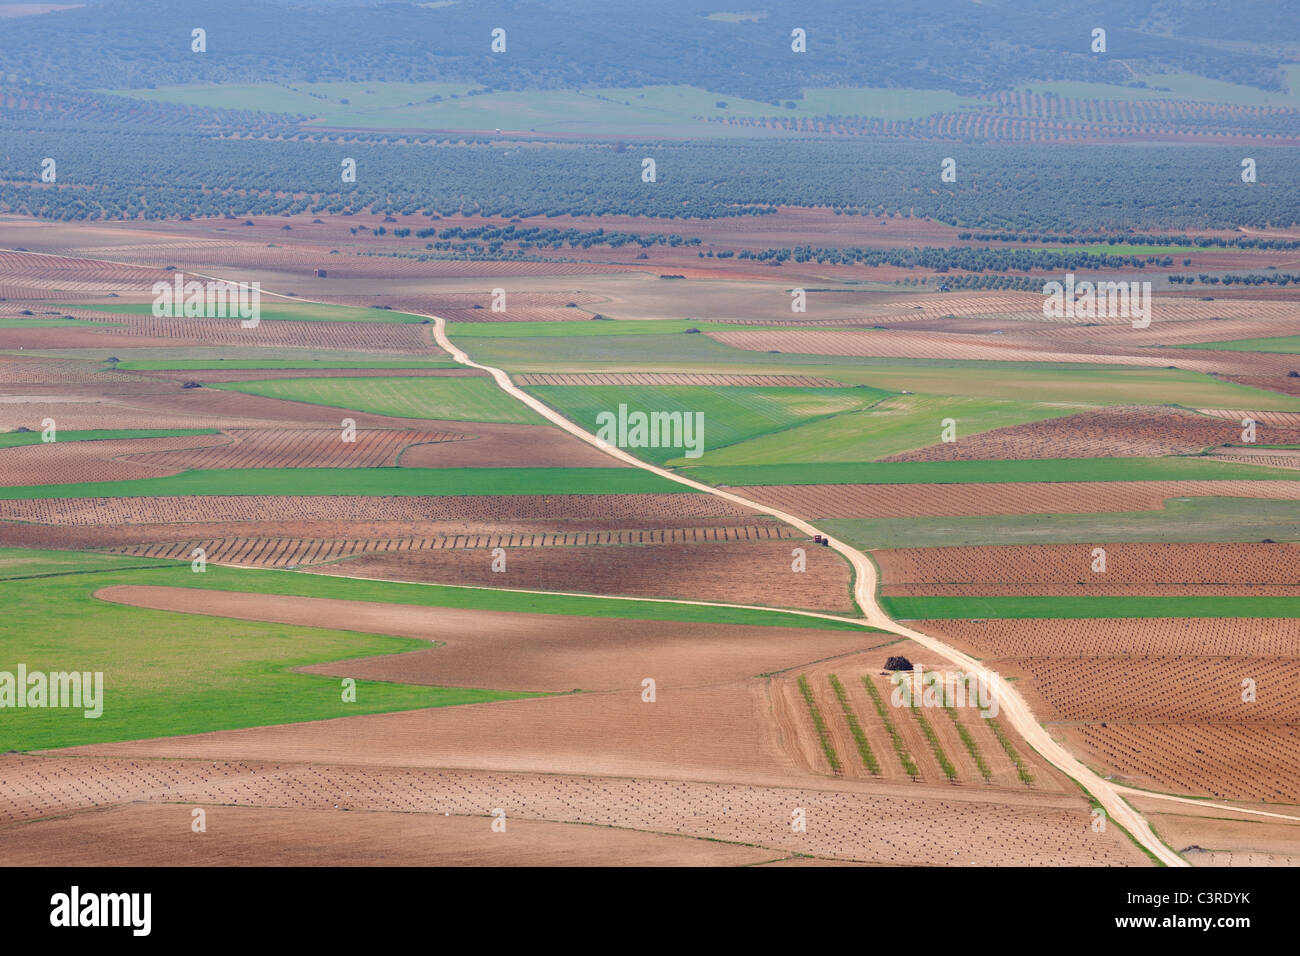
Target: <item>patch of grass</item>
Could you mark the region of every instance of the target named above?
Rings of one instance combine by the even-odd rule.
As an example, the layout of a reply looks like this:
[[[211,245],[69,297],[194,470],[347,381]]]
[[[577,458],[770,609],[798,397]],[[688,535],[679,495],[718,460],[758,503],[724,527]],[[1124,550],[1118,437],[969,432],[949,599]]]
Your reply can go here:
[[[130,429],[110,430],[56,430],[56,443],[86,441],[137,439],[175,437],[197,435],[216,435],[221,433],[216,429]],[[13,432],[0,433],[0,448],[15,447],[42,443],[41,430],[23,433]]]
[[[5,639],[0,648],[0,670],[15,674],[20,663],[30,672],[73,671],[103,673],[103,714],[88,720],[78,708],[5,709],[0,749],[30,750],[317,720],[347,716],[537,696],[507,691],[417,686],[373,681],[357,681],[355,703],[344,703],[340,679],[293,672],[293,668],[339,660],[409,651],[428,646],[424,640],[156,611],[108,603],[93,598],[94,591],[105,585],[139,583],[137,575],[158,573],[108,569],[98,555],[86,563],[101,565],[101,573],[61,574],[52,577],[0,580],[0,598],[5,608]],[[41,563],[16,564],[12,552],[0,552],[8,572],[39,567]]]
[[[849,726],[862,762],[871,774],[876,776],[880,775],[880,767],[877,759],[862,728],[845,690],[836,675],[830,674],[829,680]]]
[[[829,732],[811,691],[806,676],[801,675],[796,679],[799,689],[808,707],[817,732],[822,749],[834,774],[838,775],[842,773],[842,766],[830,738]]]
[[[1200,350],[1219,350],[1289,354],[1300,354],[1300,336],[1279,336],[1271,337],[1185,344],[1174,346],[1178,348]]]
[[[163,561],[131,557],[29,549],[0,548],[0,577],[29,577],[39,574],[64,573],[94,574],[107,569],[138,568],[125,583],[402,604],[414,606],[605,618],[613,620],[653,620],[799,628],[818,630],[872,632],[871,628],[856,623],[812,617],[774,609],[731,608],[641,600],[520,592],[491,589],[379,581],[284,570],[235,568],[209,564],[205,573],[193,574],[188,561]]]
[[[1253,618],[1300,618],[1300,597],[1203,596],[1153,597],[1112,596],[1096,597],[1038,596],[1010,597],[884,597],[880,598],[881,606],[895,619],[960,619],[978,618],[1001,619],[1191,618],[1224,617]]]
[[[216,384],[209,387],[268,397],[403,418],[525,424],[547,424],[545,419],[499,389],[490,379],[483,377],[361,377],[357,378],[278,379]]]
[[[712,459],[720,450],[764,436],[779,436],[781,442],[788,441],[800,426],[869,407],[887,394],[871,389],[723,386],[533,386],[527,390],[589,431],[598,432],[598,417],[607,412],[616,415],[621,404],[628,406],[628,414],[679,413],[694,424],[696,413],[703,414],[703,452]],[[636,455],[658,463],[699,460],[684,458],[684,446],[628,449]]]
[[[904,770],[915,782],[919,777],[919,769],[907,749],[902,737],[890,716],[888,708],[882,696],[869,675],[863,675],[862,680],[865,687],[871,697],[878,714],[890,736],[892,745]]]
[[[1221,461],[1198,457],[1060,459],[1048,460],[883,462],[707,466],[687,467],[683,472],[699,481],[715,485],[922,484],[1027,482],[1126,481],[1208,479],[1234,480],[1243,479],[1300,480],[1300,471]]]
[[[130,371],[181,370],[264,370],[370,369],[421,369],[458,367],[456,362],[449,361],[341,361],[310,359],[182,359],[128,360],[116,364],[118,369]]]
[[[983,756],[977,743],[967,727],[960,720],[955,707],[951,704],[946,704],[944,708],[951,720],[963,744],[967,750],[980,773],[986,782],[991,782],[991,770]]]
[[[1135,542],[1257,542],[1265,539],[1300,542],[1300,525],[1296,520],[1296,502],[1276,500],[1210,497],[1166,500],[1164,510],[1124,513],[970,516],[887,519],[829,519],[816,522],[821,529],[861,549],[970,545]]]
[[[709,467],[768,464],[861,462],[939,443],[945,418],[956,419],[958,440],[987,430],[1072,414],[1082,409],[1075,407],[1022,402],[942,397],[931,395],[894,395],[865,410],[813,422],[706,453]]]
[[[956,769],[949,760],[933,727],[923,713],[920,705],[915,703],[909,707],[919,727],[929,743],[939,765],[946,778],[952,783],[958,780]]]
[[[752,326],[692,320],[594,320],[583,317],[571,321],[549,322],[449,322],[447,332],[452,339],[571,338],[607,337],[684,334],[691,327],[704,332],[718,332],[744,330],[772,330],[772,326]]]
[[[195,470],[168,477],[100,482],[0,487],[0,499],[214,495],[253,496],[257,495],[396,496],[543,495],[671,493],[692,493],[690,488],[638,469],[628,468],[327,468]]]
[[[260,316],[261,320],[286,321],[353,322],[383,324],[419,324],[425,321],[423,317],[393,310],[318,304],[319,303],[286,301],[277,298],[271,304],[261,303]],[[116,301],[96,304],[56,305],[57,309],[104,312],[125,315],[152,315],[153,303],[124,303]],[[228,310],[228,316],[233,321],[239,318],[238,314],[230,315]]]
[[[1063,404],[1176,404],[1191,408],[1246,408],[1254,410],[1300,411],[1300,398],[1219,380],[1203,373],[1179,369],[1134,368],[1117,365],[911,359],[758,352],[726,346],[706,335],[663,334],[563,336],[558,330],[554,335],[521,339],[487,335],[497,324],[477,324],[474,341],[465,343],[474,359],[515,372],[565,372],[644,371],[790,374],[815,374],[848,384],[864,384],[887,391],[1022,402],[1027,395],[1046,395]],[[623,322],[590,322],[590,326],[623,326]],[[1177,365],[1177,353],[1171,353],[1169,365]]]
[[[59,327],[74,327],[78,328],[93,327],[116,327],[121,323],[116,323],[81,319],[45,316],[28,318],[4,316],[0,318],[0,329],[46,328]]]
[[[987,718],[988,724],[1003,749],[1016,768],[1018,776],[1022,783],[1027,786],[1031,786],[1034,781],[1034,777],[1011,741],[995,718]]]

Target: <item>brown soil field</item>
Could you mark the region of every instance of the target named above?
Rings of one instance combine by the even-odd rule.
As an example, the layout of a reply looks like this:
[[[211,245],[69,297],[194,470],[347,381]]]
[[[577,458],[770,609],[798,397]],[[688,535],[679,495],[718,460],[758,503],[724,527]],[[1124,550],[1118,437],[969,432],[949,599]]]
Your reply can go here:
[[[1300,728],[1293,723],[1125,723],[1109,721],[1063,727],[1062,731],[1089,763],[1115,773],[1120,782],[1161,791],[1245,801],[1300,804]]]
[[[61,429],[214,428],[223,430],[268,428],[293,430],[312,425],[337,432],[344,417],[354,419],[359,429],[407,429],[420,432],[455,433],[463,440],[411,446],[399,463],[408,467],[506,467],[511,466],[626,467],[599,450],[551,425],[528,425],[399,418],[215,389],[183,389],[177,384],[146,379],[131,381],[124,377],[108,383],[0,386],[0,431],[24,426],[38,430],[44,417],[53,417]]]
[[[1248,411],[1224,409],[1201,409],[1200,412],[1205,415],[1226,419],[1240,426],[1240,422],[1247,419],[1255,421],[1257,425],[1257,434],[1261,432],[1264,426],[1280,426],[1286,429],[1300,429],[1300,413],[1275,411]]]
[[[130,461],[143,465],[170,469],[174,472],[183,469],[393,467],[405,449],[414,445],[460,441],[469,437],[458,432],[358,429],[352,442],[342,441],[342,429],[330,429],[230,429],[225,443],[177,451],[163,451],[134,455]]]
[[[132,800],[213,808],[208,825],[234,806],[332,812],[345,841],[359,811],[470,817],[486,829],[491,808],[502,807],[507,817],[506,840],[516,821],[559,821],[713,840],[775,850],[772,859],[798,852],[835,861],[903,864],[1146,865],[1146,859],[1113,827],[1106,835],[1089,832],[1087,804],[1078,796],[1028,793],[978,795],[909,785],[905,791],[881,785],[869,791],[819,788],[811,785],[776,786],[439,769],[333,766],[320,764],[10,756],[0,756],[0,818],[33,819]],[[806,832],[793,833],[790,823],[793,808],[804,808],[809,822]]]
[[[182,468],[158,461],[140,460],[138,456],[166,455],[184,449],[199,449],[228,439],[221,435],[197,435],[164,438],[81,441],[66,441],[0,448],[0,486],[12,486],[120,480],[166,476],[178,473]]]
[[[1006,676],[1019,678],[1017,686],[1043,722],[1105,722],[1120,725],[1151,722],[1165,724],[1190,723],[1291,724],[1300,742],[1300,702],[1292,692],[1300,675],[1300,661],[1292,659],[1200,656],[1171,657],[1145,656],[1009,659],[998,663],[998,670]],[[1242,701],[1244,678],[1257,681],[1257,700]]]
[[[1116,779],[1145,789],[1255,801],[1297,801],[1300,796],[1300,704],[1291,690],[1300,679],[1300,623],[1293,619],[1188,619],[1094,620],[921,621],[917,627],[977,656],[1016,685],[1032,709],[1088,763]],[[1245,679],[1254,680],[1257,700],[1242,701]],[[1270,754],[1267,766],[1254,755]]]
[[[157,318],[151,315],[124,315],[113,317],[120,326],[103,329],[104,338],[109,341],[118,336],[139,337],[157,340],[179,339],[188,344],[219,346],[299,347],[420,356],[426,358],[445,354],[431,344],[428,329],[422,325],[390,323],[299,321],[264,319],[254,328],[243,328],[238,320],[213,318]]]
[[[469,534],[464,527],[450,529],[446,526],[426,525],[428,537],[405,534],[412,528],[403,522],[389,538],[311,538],[260,534],[262,526],[251,527],[251,536],[229,535],[213,537],[202,532],[228,533],[232,526],[198,527],[196,536],[176,541],[177,526],[149,526],[149,533],[130,528],[130,543],[122,544],[97,535],[75,539],[64,535],[58,543],[65,546],[94,547],[114,553],[153,558],[189,560],[193,548],[203,548],[209,563],[278,568],[314,565],[362,555],[390,556],[406,552],[445,549],[537,548],[586,547],[601,545],[659,545],[716,542],[765,542],[802,537],[795,529],[774,523],[765,525],[726,525],[608,530],[523,532],[519,530],[496,531],[485,527]],[[0,525],[0,543],[7,543],[6,527]],[[350,524],[332,530],[352,531]]]
[[[512,548],[690,543],[714,541],[768,541],[802,537],[793,528],[752,515],[740,524],[735,517],[659,516],[643,522],[624,522],[603,517],[577,519],[492,522],[367,519],[283,521],[268,517],[216,522],[189,521],[94,525],[50,525],[0,520],[0,545],[51,549],[98,550],[156,558],[188,559],[193,547],[204,547],[211,559],[220,552],[224,563],[269,567],[289,566],[297,557],[308,563],[359,553],[379,553],[402,550]]]
[[[95,593],[100,600],[168,611],[412,637],[442,645],[425,650],[310,666],[304,672],[368,680],[560,693],[577,688],[599,691],[634,691],[639,695],[644,677],[653,677],[665,702],[681,690],[703,684],[734,681],[827,658],[851,654],[881,639],[877,632],[822,631],[799,628],[630,620],[442,608],[326,599],[164,587],[126,585],[103,588]]]
[[[3,866],[74,866],[88,858],[110,860],[122,866],[746,866],[773,860],[774,851],[701,839],[599,826],[508,818],[505,833],[492,832],[490,817],[378,811],[340,812],[331,809],[275,808],[219,805],[204,808],[206,833],[192,833],[193,804],[129,804],[2,830],[6,851]]]
[[[1148,656],[1167,657],[1205,655],[1220,657],[1300,659],[1300,620],[1277,618],[1180,618],[1118,619],[1098,618],[1094,619],[1036,619],[926,620],[913,623],[923,633],[934,635],[981,659],[1075,658],[1114,657],[1134,660]]]
[[[841,356],[892,357],[946,360],[972,360],[1118,364],[1156,368],[1175,367],[1186,370],[1227,375],[1248,375],[1265,369],[1281,376],[1297,364],[1292,357],[1247,353],[1204,351],[1171,353],[1167,350],[1125,345],[1117,342],[1109,347],[1086,338],[1076,342],[1059,342],[1048,339],[978,336],[925,331],[893,330],[808,331],[775,329],[770,331],[705,332],[722,344],[751,351]]]
[[[596,520],[628,522],[659,518],[752,517],[748,512],[704,493],[675,494],[531,495],[503,496],[371,496],[197,496],[0,500],[0,520],[24,521],[71,527],[139,523],[254,521],[262,519],[284,522],[313,521],[482,521],[486,522]]]
[[[1093,547],[1086,545],[1038,545],[970,546],[873,551],[881,573],[884,594],[1015,594],[1076,593],[1044,590],[1051,588],[1075,588],[1079,593],[1120,594],[1115,588],[1136,588],[1135,593],[1177,593],[1158,590],[1163,587],[1193,587],[1186,593],[1202,593],[1194,586],[1219,585],[1244,593],[1271,586],[1294,589],[1300,578],[1300,544],[1227,543],[1194,544],[1130,543],[1105,545],[1106,571],[1093,572]]]
[[[1042,421],[996,429],[883,458],[887,461],[1000,460],[1067,458],[1138,457],[1197,454],[1209,447],[1241,440],[1241,419],[1229,420],[1170,407],[1114,406]],[[1267,423],[1256,419],[1257,442],[1263,444],[1300,444],[1300,426]]]
[[[859,654],[792,669],[779,679],[777,716],[796,744],[796,754],[810,771],[831,774],[844,779],[910,781],[936,785],[991,787],[1061,791],[1063,784],[1058,773],[1021,742],[1015,747],[1031,778],[1027,785],[979,709],[975,705],[954,706],[951,713],[943,707],[911,708],[893,703],[895,687],[883,666],[890,655],[903,654],[927,671],[950,672],[952,667],[911,642],[890,642]],[[813,717],[796,680],[805,676],[841,767],[834,771],[822,747]],[[845,710],[830,680],[832,674],[838,679],[851,710],[877,762],[879,773],[873,773],[859,750]],[[862,681],[869,679],[882,700],[889,722],[916,769],[912,776],[891,741],[891,734]],[[918,715],[931,727],[956,776],[949,779],[923,729]],[[980,766],[957,727],[964,729],[984,765]]]
[[[428,550],[365,554],[310,568],[315,573],[456,585],[683,599],[853,613],[850,567],[838,555],[808,542],[761,541],[750,543],[658,544],[623,546],[528,548],[505,552],[506,571],[492,572],[493,556],[489,550]],[[797,548],[804,552],[807,570],[799,574],[792,570],[792,551]]]
[[[641,702],[641,679],[655,675],[644,674],[624,692],[599,692],[458,706],[184,736],[68,749],[67,754],[182,757],[188,759],[287,760],[397,767],[456,768],[555,774],[591,773],[606,776],[649,776],[673,780],[726,780],[738,782],[780,783],[796,769],[765,717],[769,705],[764,681],[746,680],[692,687],[659,687],[655,704]]]
[[[705,373],[618,373],[524,374],[515,376],[515,383],[521,386],[546,385],[680,385],[786,387],[839,387],[841,383],[815,376]]]
[[[1209,456],[1215,460],[1245,464],[1252,464],[1269,467],[1295,469],[1300,469],[1300,451],[1273,450],[1271,454],[1269,449],[1240,449],[1231,454],[1213,454]]]
[[[299,369],[220,369],[162,370],[138,373],[144,377],[172,381],[198,381],[202,383],[213,383],[255,381],[263,379],[361,377],[480,377],[484,374],[474,369],[458,368],[329,368],[315,369],[306,367]]]
[[[863,518],[1022,514],[1075,514],[1161,510],[1166,499],[1181,497],[1231,497],[1300,500],[1300,483],[1277,480],[1188,480],[1180,481],[1017,483],[988,483],[956,485],[868,485],[758,486],[733,489],[738,495],[807,518]]]
[[[1173,804],[1149,798],[1134,798],[1135,805],[1151,822],[1156,831],[1195,866],[1300,866],[1300,824],[1274,819],[1251,817],[1224,817],[1222,810]],[[1298,810],[1292,807],[1273,811],[1300,817]]]

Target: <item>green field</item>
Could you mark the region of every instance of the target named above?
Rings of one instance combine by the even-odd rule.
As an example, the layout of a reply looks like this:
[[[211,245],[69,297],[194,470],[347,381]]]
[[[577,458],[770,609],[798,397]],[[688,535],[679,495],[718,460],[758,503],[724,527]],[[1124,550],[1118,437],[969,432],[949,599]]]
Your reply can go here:
[[[142,563],[139,558],[45,556],[50,553],[0,549],[0,600],[4,600],[6,627],[0,669],[13,674],[22,663],[29,672],[70,671],[103,672],[103,716],[88,720],[79,709],[55,708],[5,710],[0,750],[26,750],[193,733],[532,696],[493,690],[429,687],[358,680],[354,703],[343,703],[340,679],[292,672],[292,668],[338,660],[416,650],[429,644],[424,640],[153,611],[98,601],[92,594],[105,585],[159,582],[160,574],[181,587],[202,576],[181,568],[164,571],[118,570]],[[42,571],[55,576],[30,577]]]
[[[116,327],[117,323],[84,320],[72,318],[52,317],[28,318],[6,316],[0,318],[0,329],[48,328],[55,327]]]
[[[1196,343],[1180,345],[1175,347],[1185,349],[1208,350],[1219,350],[1289,354],[1300,354],[1300,336],[1281,336],[1275,337]]]
[[[864,462],[941,442],[944,418],[955,419],[958,440],[991,429],[1057,417],[1084,409],[1062,405],[918,395],[896,395],[867,410],[807,424],[795,429],[761,437],[707,454],[706,462],[709,467],[804,463]]]
[[[1300,480],[1299,470],[1256,466],[1196,457],[1168,457],[1164,458],[1127,458],[985,461],[895,462],[745,465],[689,467],[681,470],[688,476],[707,484],[732,486],[759,485],[890,484],[1181,480],[1192,479],[1248,479]]]
[[[867,388],[814,388],[723,386],[534,386],[527,390],[591,432],[597,431],[597,416],[604,412],[617,412],[621,404],[626,404],[629,412],[703,414],[703,453],[711,459],[721,449],[762,436],[777,439],[798,433],[801,426],[866,408],[886,397],[886,393]],[[661,463],[684,458],[682,446],[667,448],[630,448],[636,455]]]
[[[363,377],[359,378],[277,379],[217,384],[211,387],[263,396],[402,418],[524,424],[547,424],[545,419],[502,391],[488,377]]]
[[[1028,619],[1157,618],[1233,617],[1248,618],[1285,618],[1300,617],[1300,598],[1286,597],[1213,596],[1147,597],[1113,596],[1095,597],[1026,596],[1022,597],[881,597],[880,604],[892,618],[910,620],[933,619]]]
[[[158,438],[197,435],[215,435],[221,433],[216,429],[176,429],[168,430],[132,429],[116,430],[56,430],[55,436],[59,444],[63,442]],[[22,446],[42,443],[41,431],[37,431],[23,433],[15,432],[0,433],[0,448]]]
[[[377,323],[391,324],[420,324],[426,321],[423,317],[393,310],[329,305],[307,302],[285,301],[277,297],[271,304],[262,304],[259,317],[264,320]],[[113,302],[96,304],[58,305],[54,307],[67,310],[86,310],[127,315],[152,315],[152,303],[129,303]]]
[[[116,368],[127,371],[192,370],[306,370],[347,369],[421,369],[458,367],[457,363],[450,361],[334,361],[315,359],[243,359],[225,360],[218,358],[205,359],[174,359],[128,360],[117,363]]]
[[[258,495],[389,496],[546,495],[665,493],[690,493],[690,488],[635,468],[412,468],[386,467],[382,468],[330,468],[194,470],[168,477],[99,482],[0,487],[0,499],[21,499],[211,495],[254,496]]]
[[[549,322],[450,322],[446,329],[451,338],[492,339],[527,338],[560,338],[620,336],[668,335],[684,334],[689,329],[699,329],[701,333],[747,330],[771,331],[775,326],[750,326],[685,319],[637,320],[584,320]]]
[[[847,384],[865,384],[879,389],[962,397],[1023,401],[1026,395],[1049,395],[1053,402],[1072,404],[1175,404],[1193,408],[1248,408],[1254,410],[1300,411],[1300,398],[1217,380],[1205,374],[1178,369],[1158,369],[1078,364],[940,361],[756,352],[723,345],[703,334],[622,334],[566,336],[489,336],[476,333],[462,343],[473,359],[514,373],[632,371],[745,373],[818,375]],[[589,324],[602,326],[633,325],[629,322]]]
[[[1243,498],[1168,499],[1163,511],[1058,515],[1022,515],[886,519],[828,519],[815,522],[819,528],[861,549],[874,549],[974,545],[1134,542],[1217,542],[1300,541],[1296,502]]]

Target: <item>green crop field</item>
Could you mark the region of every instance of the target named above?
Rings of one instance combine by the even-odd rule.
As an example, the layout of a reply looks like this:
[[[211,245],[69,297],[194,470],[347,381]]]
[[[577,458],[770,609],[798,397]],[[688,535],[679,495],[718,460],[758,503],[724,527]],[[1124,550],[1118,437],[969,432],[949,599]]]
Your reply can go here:
[[[960,545],[1045,544],[1081,544],[1115,542],[1217,542],[1300,541],[1296,502],[1259,499],[1211,498],[1169,499],[1161,511],[1059,515],[1051,514],[885,519],[819,519],[818,527],[860,549],[877,549]]]
[[[59,443],[64,442],[159,438],[196,435],[215,435],[221,433],[216,429],[110,429],[106,430],[56,430],[55,437]],[[42,434],[39,430],[28,432],[12,432],[0,433],[0,448],[15,447],[42,443]]]
[[[242,359],[225,360],[217,357],[206,359],[178,359],[126,360],[116,364],[117,369],[129,371],[184,370],[313,370],[348,369],[435,369],[460,367],[455,362],[431,360],[427,361],[336,361],[316,359]]]
[[[380,468],[331,468],[194,470],[167,477],[99,482],[0,487],[0,499],[217,495],[429,496],[690,493],[691,489],[670,480],[633,468],[412,468],[388,467]]]
[[[392,310],[329,305],[310,302],[285,301],[277,297],[271,304],[261,303],[260,318],[264,320],[379,323],[392,324],[421,324],[427,320],[423,317]],[[152,315],[153,303],[111,303],[60,305],[55,307],[67,310],[86,310],[127,315]]]
[[[26,750],[193,733],[532,696],[508,691],[431,687],[358,680],[355,702],[344,703],[339,679],[292,672],[292,668],[338,660],[416,650],[429,644],[415,639],[139,609],[97,600],[93,593],[108,585],[143,583],[142,575],[170,574],[172,583],[182,587],[201,576],[180,568],[164,572],[128,570],[142,559],[93,555],[75,559],[0,548],[0,598],[5,606],[6,632],[0,669],[13,674],[21,663],[30,672],[103,672],[102,717],[86,719],[81,710],[60,708],[6,710],[0,744],[3,749]]]
[[[757,437],[797,433],[798,426],[866,408],[883,399],[887,393],[865,388],[820,388],[713,386],[534,386],[527,390],[587,429],[596,432],[598,415],[605,412],[617,413],[620,406],[625,404],[629,412],[703,414],[703,454],[711,459],[719,450]],[[629,449],[640,456],[660,463],[683,458],[683,447]]]
[[[278,379],[218,384],[211,387],[282,399],[402,418],[524,424],[547,424],[545,419],[502,391],[487,377],[364,377],[360,378]]]
[[[687,467],[682,473],[708,484],[733,486],[760,485],[888,484],[1179,480],[1194,479],[1245,479],[1300,480],[1300,470],[1227,462],[1198,457],[985,461],[891,462],[747,465]]]
[[[1278,336],[1280,337],[1259,338],[1186,344],[1177,346],[1178,348],[1200,350],[1218,350],[1288,354],[1300,354],[1300,336]]]
[[[788,431],[767,435],[707,454],[706,463],[711,467],[807,462],[811,463],[862,462],[941,442],[944,419],[955,419],[958,439],[987,430],[1055,417],[1083,410],[1066,405],[896,394],[869,409],[807,424]]]
[[[1254,410],[1300,411],[1300,397],[1247,387],[1183,369],[1158,369],[1082,364],[941,361],[756,352],[723,345],[703,334],[666,334],[653,329],[642,332],[568,336],[559,333],[515,337],[488,334],[498,326],[484,322],[462,343],[474,359],[515,373],[640,371],[790,374],[817,375],[848,384],[863,384],[888,391],[907,391],[957,397],[1023,401],[1027,395],[1045,396],[1062,404],[1108,405],[1112,404],[1179,405],[1191,408],[1248,408]],[[630,322],[589,323],[603,327],[641,324]],[[465,336],[459,325],[453,338]],[[576,323],[544,323],[567,327]]]

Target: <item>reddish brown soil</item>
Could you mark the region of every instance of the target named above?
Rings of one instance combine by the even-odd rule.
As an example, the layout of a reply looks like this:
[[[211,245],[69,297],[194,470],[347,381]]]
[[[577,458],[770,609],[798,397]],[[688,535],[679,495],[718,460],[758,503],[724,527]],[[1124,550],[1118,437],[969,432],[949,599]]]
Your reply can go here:
[[[1097,618],[1093,619],[1014,619],[918,621],[914,626],[982,659],[1041,658],[1089,658],[1101,655],[1133,659],[1149,656],[1208,655],[1218,657],[1267,658],[1300,658],[1300,620],[1277,618],[1173,618],[1119,619]]]
[[[1129,543],[1105,545],[1105,572],[1093,572],[1093,547],[1088,545],[1022,545],[949,547],[875,551],[874,555],[881,570],[884,593],[892,595],[917,594],[993,595],[1044,594],[1139,594],[1218,593],[1207,587],[1238,594],[1294,593],[1300,577],[1300,545],[1244,543],[1220,544]]]
[[[640,692],[643,678],[655,678],[659,695],[666,699],[692,685],[738,680],[856,651],[881,639],[871,631],[825,631],[796,628],[630,620],[566,616],[560,628],[552,615],[453,609],[163,587],[123,585],[104,588],[95,593],[102,600],[161,610],[411,637],[441,644],[427,650],[306,667],[306,672],[403,683],[562,692],[575,689]]]
[[[513,377],[519,386],[542,385],[683,385],[793,387],[837,387],[840,383],[816,376],[786,375],[691,373],[619,373],[523,374]]]
[[[166,476],[178,473],[182,469],[156,460],[150,461],[128,456],[169,454],[169,450],[198,448],[229,440],[222,435],[198,435],[165,438],[89,441],[66,441],[0,448],[0,486],[12,486],[120,480]]]
[[[358,377],[474,377],[484,375],[476,369],[458,368],[375,368],[315,369],[305,367],[300,369],[227,369],[163,370],[138,373],[146,377],[174,381],[197,381],[204,383],[255,381],[264,379]]]
[[[117,805],[131,799],[153,804],[184,801],[178,811],[200,806],[213,809],[208,825],[233,806],[285,808],[303,814],[322,810],[335,822],[345,846],[351,845],[355,818],[381,812],[474,818],[483,827],[493,807],[507,811],[507,832],[490,836],[507,841],[516,821],[559,821],[588,824],[583,830],[613,826],[651,833],[738,843],[763,849],[776,859],[796,852],[830,860],[920,865],[963,863],[1010,864],[1143,865],[1148,861],[1113,827],[1107,835],[1090,832],[1087,804],[1076,796],[1023,792],[967,794],[952,788],[880,784],[869,790],[832,788],[816,779],[778,786],[497,772],[281,763],[2,756],[0,768],[0,819],[21,820],[67,814],[70,809]],[[803,834],[791,831],[791,811],[804,807],[810,824]],[[334,856],[328,831],[321,854]],[[569,837],[576,854],[584,845]],[[5,827],[6,841],[18,831]]]
[[[196,450],[155,452],[135,455],[132,462],[180,471],[184,469],[388,467],[395,465],[405,449],[417,445],[460,441],[469,437],[458,432],[356,429],[353,441],[344,441],[342,429],[230,429],[224,443]]]
[[[1138,457],[1196,454],[1211,446],[1241,441],[1242,427],[1239,420],[1227,420],[1169,407],[1113,406],[1059,418],[1001,428],[891,456],[884,461],[1001,460],[1067,458]],[[1258,444],[1300,444],[1300,427],[1260,423],[1255,426]]]
[[[493,572],[494,555],[488,550],[433,550],[365,555],[311,568],[318,573],[456,585],[684,599],[812,609],[844,613],[853,613],[850,567],[836,554],[806,541],[762,541],[738,544],[716,543],[584,547],[528,548],[505,552],[505,572]],[[806,571],[792,571],[794,549],[803,550]]]
[[[1178,497],[1231,497],[1300,500],[1300,482],[1273,480],[1190,480],[1178,481],[1026,483],[999,483],[952,485],[866,485],[764,486],[736,488],[736,493],[786,512],[809,518],[869,518],[1017,514],[1077,514],[1160,510],[1167,499]]]
[[[4,830],[6,866],[77,866],[88,858],[110,860],[121,866],[726,866],[745,866],[772,860],[775,851],[708,840],[623,829],[507,817],[505,832],[494,832],[486,807],[482,814],[448,816],[431,812],[340,812],[333,809],[276,808],[216,805],[204,807],[206,833],[192,832],[194,804],[127,804]]]
[[[633,522],[658,518],[751,517],[745,511],[704,493],[676,494],[538,495],[496,496],[369,496],[198,496],[0,500],[0,519],[73,526],[141,523],[253,521],[453,521],[486,522],[594,520]]]

